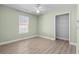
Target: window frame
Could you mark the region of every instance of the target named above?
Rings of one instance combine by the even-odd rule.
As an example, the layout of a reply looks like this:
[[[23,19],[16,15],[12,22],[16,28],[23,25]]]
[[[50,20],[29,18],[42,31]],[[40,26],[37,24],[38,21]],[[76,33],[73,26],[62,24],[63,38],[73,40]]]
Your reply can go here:
[[[19,15],[19,20],[18,20],[19,22],[18,23],[19,23],[19,26],[18,27],[19,27],[19,34],[25,34],[29,32],[29,17],[28,16]],[[26,30],[24,31],[24,29],[22,28],[20,29],[21,25],[23,26],[23,25],[27,27],[25,28]],[[25,21],[25,22],[24,21]],[[24,23],[23,23],[24,22]],[[23,29],[23,30],[22,29]]]

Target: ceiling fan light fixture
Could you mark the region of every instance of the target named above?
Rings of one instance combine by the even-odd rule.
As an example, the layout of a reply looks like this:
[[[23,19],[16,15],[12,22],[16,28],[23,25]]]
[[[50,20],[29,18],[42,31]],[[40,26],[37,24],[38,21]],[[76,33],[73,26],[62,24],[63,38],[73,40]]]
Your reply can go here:
[[[43,8],[40,4],[36,4],[34,8],[33,6],[34,10],[34,12],[38,13],[42,13],[40,12],[45,10]]]
[[[40,10],[36,10],[36,13],[40,13]]]

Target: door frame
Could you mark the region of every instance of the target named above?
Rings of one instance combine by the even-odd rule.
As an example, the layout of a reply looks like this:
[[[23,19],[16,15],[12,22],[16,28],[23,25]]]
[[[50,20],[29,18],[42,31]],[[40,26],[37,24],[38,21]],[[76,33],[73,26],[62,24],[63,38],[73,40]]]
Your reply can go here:
[[[69,16],[69,39],[68,40],[70,44],[70,11],[65,12],[59,13],[54,16],[54,40],[56,40],[56,16],[59,15],[67,14],[68,12]]]

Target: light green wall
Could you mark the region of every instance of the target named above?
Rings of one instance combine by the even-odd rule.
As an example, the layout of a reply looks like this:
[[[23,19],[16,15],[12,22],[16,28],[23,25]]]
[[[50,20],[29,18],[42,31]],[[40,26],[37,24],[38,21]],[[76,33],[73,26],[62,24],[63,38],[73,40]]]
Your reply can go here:
[[[22,12],[12,9],[2,6],[0,6],[0,42],[3,42],[16,39],[19,38],[27,37],[30,36],[38,34],[37,33],[37,16],[29,14]],[[25,34],[19,34],[18,31],[18,15],[22,15],[27,16],[30,18],[29,21],[29,32]]]
[[[76,52],[79,53],[79,23],[77,23],[77,45]],[[79,3],[77,6],[77,21],[79,21]]]
[[[40,36],[41,35],[50,37],[54,37],[54,31],[53,33],[54,29],[54,23],[53,18],[54,20],[53,13],[52,16],[49,12],[49,14],[47,14],[39,16],[39,32],[38,30]]]
[[[70,42],[76,43],[76,4],[75,6],[70,8],[64,7],[66,8],[61,8],[59,9],[46,14],[39,16],[39,35],[47,36],[50,37],[54,38],[55,37],[54,34],[55,34],[54,27],[55,23],[54,25],[54,20],[56,15],[66,13],[70,11]]]

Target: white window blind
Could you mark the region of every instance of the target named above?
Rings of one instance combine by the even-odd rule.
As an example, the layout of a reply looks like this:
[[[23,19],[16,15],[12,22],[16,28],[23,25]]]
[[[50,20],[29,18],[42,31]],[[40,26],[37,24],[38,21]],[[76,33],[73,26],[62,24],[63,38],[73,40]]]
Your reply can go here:
[[[19,34],[23,34],[28,32],[29,31],[29,27],[28,29],[29,25],[29,18],[30,17],[26,16],[19,15]]]

